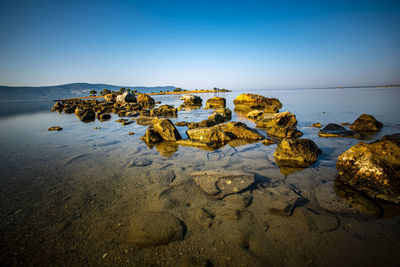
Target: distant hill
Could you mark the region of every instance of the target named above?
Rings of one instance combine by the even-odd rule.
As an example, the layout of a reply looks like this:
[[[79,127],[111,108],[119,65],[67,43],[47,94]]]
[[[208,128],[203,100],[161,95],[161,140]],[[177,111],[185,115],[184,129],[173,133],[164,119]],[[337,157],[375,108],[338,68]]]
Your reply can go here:
[[[158,86],[154,87],[132,86],[120,86],[105,84],[74,83],[70,84],[58,85],[51,86],[31,87],[25,86],[21,87],[5,86],[0,86],[0,101],[21,101],[44,100],[51,100],[84,96],[89,96],[89,91],[95,90],[99,93],[105,88],[113,91],[117,91],[121,88],[129,88],[133,90],[137,90],[139,92],[146,93],[164,91],[172,91],[177,87],[171,86]]]

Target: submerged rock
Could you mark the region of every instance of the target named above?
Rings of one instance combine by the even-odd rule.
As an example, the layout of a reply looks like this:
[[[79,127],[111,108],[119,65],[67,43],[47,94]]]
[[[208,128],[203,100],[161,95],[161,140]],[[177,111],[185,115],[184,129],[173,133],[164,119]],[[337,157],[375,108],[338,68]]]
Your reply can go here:
[[[206,102],[206,109],[211,108],[225,108],[226,104],[226,102],[225,98],[219,97],[215,97],[208,99]]]
[[[268,98],[260,95],[254,94],[239,94],[241,95],[237,96],[235,100],[233,101],[235,105],[235,109],[241,110],[252,109],[264,109],[265,112],[278,112],[279,110],[282,106],[281,102],[277,99],[275,98]]]
[[[62,128],[58,126],[53,126],[49,128],[48,127],[48,131],[59,131],[63,129],[64,128]]]
[[[329,124],[319,131],[318,135],[321,137],[354,137],[358,138],[360,136],[357,133],[346,129],[343,127],[337,124],[329,123],[331,124]]]
[[[348,186],[344,185],[339,181],[334,182],[328,182],[319,186],[315,190],[315,195],[318,202],[321,207],[325,210],[332,213],[343,214],[351,214],[355,215],[362,214],[367,215],[378,216],[381,214],[381,210],[379,206],[373,201],[356,191],[352,189]]]
[[[350,129],[357,132],[375,132],[381,130],[379,129],[383,127],[383,124],[375,119],[373,116],[367,114],[363,114],[358,118],[350,125]]]
[[[308,167],[317,161],[319,155],[321,151],[313,141],[308,139],[288,139],[284,138],[278,145],[276,150],[274,154],[275,160],[279,166],[296,167]]]
[[[281,184],[273,187],[268,187],[264,189],[264,192],[268,193],[270,198],[270,203],[268,203],[268,211],[270,214],[284,216],[291,216],[297,202],[303,198],[300,195],[293,191],[293,189],[287,185]]]
[[[132,218],[132,222],[130,228],[130,232],[131,242],[136,246],[140,248],[150,247],[155,246],[162,245],[166,245],[174,241],[182,239],[184,235],[184,229],[181,221],[169,213],[163,212],[145,212],[147,213],[137,214]]]
[[[156,144],[155,146],[157,151],[163,156],[164,156],[168,157],[172,155],[178,150],[179,146],[176,142],[167,141],[163,141],[161,142]]]
[[[380,140],[372,143],[360,143],[352,147],[338,157],[336,166],[339,173],[338,179],[344,183],[351,186],[355,189],[364,193],[370,197],[400,204],[400,148],[398,144],[389,140]]]
[[[222,198],[227,195],[237,193],[249,187],[255,181],[254,174],[251,174],[239,171],[232,171],[212,170],[201,172],[195,172],[191,174],[191,175],[195,182],[206,194],[213,195],[218,198]]]

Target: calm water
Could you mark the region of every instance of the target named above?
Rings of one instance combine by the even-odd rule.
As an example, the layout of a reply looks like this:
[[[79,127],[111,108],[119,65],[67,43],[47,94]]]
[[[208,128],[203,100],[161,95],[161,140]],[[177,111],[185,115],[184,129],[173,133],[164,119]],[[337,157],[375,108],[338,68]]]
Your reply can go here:
[[[337,213],[323,209],[316,198],[320,185],[333,182],[337,174],[335,167],[337,156],[361,141],[353,138],[318,138],[318,129],[309,126],[316,121],[322,124],[352,122],[363,113],[371,114],[385,125],[377,134],[366,137],[364,141],[375,140],[384,135],[400,132],[400,88],[361,89],[338,90],[262,90],[250,92],[279,98],[283,105],[282,111],[288,110],[296,115],[304,138],[312,139],[323,152],[316,164],[304,170],[282,170],[274,163],[273,154],[277,145],[265,146],[260,143],[226,146],[216,151],[206,151],[194,148],[162,144],[150,149],[139,139],[148,127],[132,124],[124,127],[115,122],[117,116],[106,122],[81,123],[74,114],[68,115],[49,112],[53,102],[1,104],[0,129],[0,217],[0,262],[8,264],[53,265],[157,265],[181,266],[211,264],[215,266],[270,265],[398,265],[400,226],[398,207],[384,206],[384,215],[378,218],[362,211],[351,214]],[[240,215],[232,217],[226,209],[227,201],[213,199],[203,194],[190,178],[191,172],[211,169],[240,170],[256,174],[257,185],[242,194],[253,199],[249,205],[240,209]],[[168,211],[181,220],[186,226],[185,239],[168,245],[138,250],[129,241],[129,226],[133,218],[144,211]],[[285,195],[268,194],[268,188],[282,188],[295,191],[301,198],[290,217],[268,214],[268,207],[274,201],[285,199]],[[172,121],[201,121],[211,114],[213,110],[180,111]],[[228,107],[233,110],[233,98],[246,91],[235,91],[230,93],[200,94],[204,104],[207,99],[218,95],[226,98]],[[179,106],[181,102],[178,95],[154,96],[156,101]],[[232,120],[244,122],[252,128],[255,124],[234,111]],[[212,217],[210,225],[204,226],[204,210]],[[48,132],[47,128],[58,125],[64,129],[59,132]],[[186,127],[176,127],[185,139]],[[266,135],[260,128],[259,133]]]

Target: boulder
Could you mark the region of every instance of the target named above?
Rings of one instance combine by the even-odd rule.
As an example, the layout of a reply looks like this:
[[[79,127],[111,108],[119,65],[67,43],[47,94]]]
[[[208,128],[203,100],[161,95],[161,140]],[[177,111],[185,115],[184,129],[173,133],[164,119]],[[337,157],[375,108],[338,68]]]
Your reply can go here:
[[[151,145],[150,146],[160,142],[163,141],[163,140],[159,133],[154,129],[152,125],[150,125],[146,131],[144,135],[145,136],[140,137],[140,139],[146,143],[147,145]]]
[[[266,129],[268,136],[273,136],[283,138],[298,138],[302,136],[303,134],[301,131],[297,130],[298,129],[294,126],[273,126],[275,127],[270,127]]]
[[[389,140],[380,140],[372,143],[360,143],[352,147],[338,157],[336,166],[339,173],[338,179],[344,183],[365,194],[373,198],[383,200],[400,204],[400,148],[398,144]]]
[[[222,125],[221,124],[221,128],[224,132],[228,133],[235,138],[241,139],[244,140],[260,140],[264,138],[265,137],[261,135],[254,129],[249,128],[247,125],[241,122],[229,122],[229,123]]]
[[[81,113],[78,117],[81,121],[86,122],[94,121],[96,116],[95,112],[93,110],[89,109],[90,110],[84,110],[83,113]]]
[[[137,214],[132,218],[132,222],[130,226],[130,239],[133,244],[139,248],[151,247],[161,245],[166,245],[174,241],[182,239],[184,235],[184,230],[183,223],[178,219],[169,213],[165,212],[145,212],[147,213]]]
[[[225,122],[230,120],[232,115],[230,110],[226,108],[221,108],[219,109],[214,111],[207,119],[197,123],[188,123],[188,125],[187,125],[189,129],[193,129],[201,127],[209,127]]]
[[[98,114],[98,116],[97,116],[100,121],[103,121],[111,119],[111,115],[107,113],[102,113],[104,114]]]
[[[154,106],[155,104],[155,100],[150,96],[146,94],[139,94],[137,97],[137,103],[138,103],[142,106],[147,107]]]
[[[116,98],[116,102],[120,104],[131,103],[132,103],[136,102],[136,98],[135,95],[129,92],[126,92],[122,94],[117,96]]]
[[[232,116],[232,111],[228,108],[218,108],[220,109],[216,109],[213,113],[213,114],[217,113],[221,116],[223,117],[224,121],[228,121],[231,120]]]
[[[177,109],[170,105],[163,105],[156,108],[150,110],[150,116],[155,116],[159,117],[162,116],[166,117],[168,116],[172,117],[177,116]]]
[[[358,118],[350,125],[350,129],[357,132],[376,132],[380,130],[383,126],[383,124],[375,119],[373,116],[367,114],[363,114]]]
[[[308,139],[287,139],[285,138],[279,143],[275,152],[274,157],[276,162],[279,166],[296,167],[304,168],[309,166],[316,162],[321,151],[313,141]]]
[[[197,185],[207,194],[212,195],[218,198],[222,198],[228,195],[237,193],[248,188],[255,181],[254,174],[247,173],[239,171],[208,170],[210,171],[196,172],[192,173],[191,175]]]
[[[286,112],[276,113],[264,113],[256,122],[257,127],[264,128],[279,126],[294,126],[297,124],[297,120],[294,114],[288,111],[284,111]]]
[[[64,109],[65,105],[62,103],[63,102],[57,101],[51,109],[51,111],[54,111],[52,112],[56,111],[60,112]]]
[[[395,143],[399,146],[400,146],[400,133],[395,133],[397,134],[387,135],[384,136],[380,139],[383,140],[389,140]]]
[[[189,94],[187,95],[183,95],[181,98],[182,101],[183,99],[183,104],[180,106],[185,107],[196,106],[200,106],[202,105],[202,101],[201,97],[195,95],[191,95]]]
[[[222,131],[220,125],[216,125],[212,127],[200,128],[190,129],[186,132],[189,138],[203,143],[214,143],[212,142],[221,143],[225,143],[230,140],[234,138],[235,137],[230,136],[223,131]]]
[[[104,97],[105,101],[110,102],[116,102],[117,94],[113,93],[108,94],[104,95]]]
[[[147,126],[151,124],[152,124],[153,120],[158,119],[157,117],[143,116],[139,116],[141,117],[136,118],[136,123],[142,126]]]
[[[274,98],[268,98],[260,95],[254,94],[239,94],[241,95],[237,96],[235,100],[233,101],[235,105],[235,109],[243,110],[250,109],[264,109],[265,112],[278,112],[282,105],[278,99]]]
[[[246,115],[247,118],[254,120],[258,120],[264,113],[263,111],[259,110],[253,110],[249,112]]]
[[[337,124],[329,123],[331,124],[329,124],[319,131],[318,136],[323,137],[354,137],[358,138],[360,136],[357,133],[346,129],[343,127]]]
[[[208,99],[206,102],[206,109],[211,108],[225,108],[226,104],[226,102],[225,98],[219,97],[215,97]]]
[[[162,138],[163,140],[168,141],[174,141],[182,139],[181,136],[172,122],[168,119],[156,119],[153,123],[153,127]]]
[[[317,122],[318,123],[314,123],[313,122],[312,127],[318,128],[321,128],[323,126],[321,124]]]

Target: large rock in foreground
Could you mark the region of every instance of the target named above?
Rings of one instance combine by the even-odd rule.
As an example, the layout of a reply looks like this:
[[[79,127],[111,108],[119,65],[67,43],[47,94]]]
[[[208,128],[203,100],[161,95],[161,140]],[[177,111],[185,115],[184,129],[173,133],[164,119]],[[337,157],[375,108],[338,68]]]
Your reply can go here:
[[[283,139],[278,145],[274,155],[276,163],[280,166],[293,167],[299,167],[301,168],[308,167],[317,161],[319,155],[321,151],[313,141],[308,139]]]
[[[130,228],[130,232],[131,242],[136,246],[140,248],[150,247],[155,246],[162,245],[166,245],[174,241],[182,239],[184,235],[184,229],[179,219],[168,213],[164,212],[146,212],[148,213],[138,214],[133,217],[132,222]]]
[[[154,130],[156,130],[161,137],[166,141],[174,141],[182,139],[181,136],[172,122],[168,119],[156,119],[153,124]]]
[[[319,131],[318,135],[321,137],[354,137],[358,138],[360,136],[357,133],[346,129],[343,127],[337,124],[329,123],[331,124],[329,124]]]
[[[195,172],[191,174],[191,175],[195,182],[206,194],[213,195],[218,198],[222,198],[227,195],[237,193],[249,187],[255,181],[254,174],[245,173],[240,171],[232,171],[212,170],[201,172]]]
[[[375,119],[373,116],[367,114],[363,114],[358,118],[350,125],[350,129],[354,131],[361,132],[376,132],[380,130],[383,126],[383,124]]]
[[[275,98],[268,98],[260,95],[254,94],[239,94],[241,95],[237,96],[235,100],[233,101],[235,105],[235,108],[240,110],[255,109],[264,109],[265,112],[278,112],[279,110],[282,106],[281,102],[277,99]]]
[[[364,193],[370,197],[400,204],[400,147],[395,142],[388,140],[382,140],[371,143],[360,143],[352,147],[338,157],[336,168],[341,176],[337,177],[344,183],[351,186],[355,189]]]

